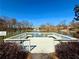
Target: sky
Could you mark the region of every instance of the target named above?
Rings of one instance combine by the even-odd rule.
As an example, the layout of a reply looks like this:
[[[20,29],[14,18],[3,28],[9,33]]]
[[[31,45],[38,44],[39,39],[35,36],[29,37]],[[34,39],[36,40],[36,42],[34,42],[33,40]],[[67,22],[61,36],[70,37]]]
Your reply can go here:
[[[55,25],[59,24],[65,20],[65,24],[66,22],[67,24],[73,20],[74,16],[74,11],[73,10],[75,5],[78,4],[79,4],[79,0],[0,0],[0,16],[7,16],[12,18],[16,18],[18,22],[19,21],[24,21],[22,20],[27,21],[29,21],[33,23],[33,25],[37,26],[43,24],[49,23],[50,24]]]

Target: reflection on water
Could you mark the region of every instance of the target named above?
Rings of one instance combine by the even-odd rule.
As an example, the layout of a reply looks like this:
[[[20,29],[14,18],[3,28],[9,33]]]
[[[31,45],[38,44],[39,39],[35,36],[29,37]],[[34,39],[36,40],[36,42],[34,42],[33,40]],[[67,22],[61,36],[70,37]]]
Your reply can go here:
[[[35,32],[29,32],[25,34],[30,35],[32,35],[32,37],[48,37],[49,36],[54,37],[58,39],[60,38],[66,40],[72,40],[74,38],[69,35],[67,36],[68,35],[64,35],[52,32],[42,32],[36,31],[38,32],[33,31]]]
[[[46,36],[50,33],[40,32],[30,32],[32,33],[27,33],[28,36],[28,34],[33,36],[34,37],[48,37]]]
[[[63,36],[61,37],[65,40],[71,40],[71,38],[69,37]]]

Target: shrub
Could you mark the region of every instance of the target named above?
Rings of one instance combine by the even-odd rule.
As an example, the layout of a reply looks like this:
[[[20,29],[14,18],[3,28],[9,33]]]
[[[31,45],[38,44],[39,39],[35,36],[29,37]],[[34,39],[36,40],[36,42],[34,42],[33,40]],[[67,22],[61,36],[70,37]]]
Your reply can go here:
[[[63,43],[56,45],[56,53],[58,58],[61,59],[79,59],[79,42],[66,42],[68,43]]]

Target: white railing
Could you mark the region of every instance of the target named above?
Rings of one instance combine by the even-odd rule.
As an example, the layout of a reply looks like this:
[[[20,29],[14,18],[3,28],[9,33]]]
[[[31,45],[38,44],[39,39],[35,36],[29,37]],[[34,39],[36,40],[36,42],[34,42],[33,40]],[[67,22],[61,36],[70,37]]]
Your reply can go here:
[[[16,42],[19,43],[25,47],[28,47],[28,50],[31,51],[33,48],[32,48],[34,46],[34,47],[37,47],[40,46],[41,47],[42,45],[40,46],[40,44],[38,44],[38,41],[39,43],[41,42],[43,44],[45,43],[45,44],[49,44],[50,42],[53,42],[51,43],[53,45],[53,48],[55,47],[55,44],[61,43],[60,42],[68,42],[69,41],[69,42],[73,42],[74,41],[74,42],[79,42],[79,40],[75,38],[69,36],[63,35],[62,34],[54,33],[54,32],[51,32],[49,33],[49,32],[48,33],[38,32],[37,33],[34,33],[34,32],[26,32],[18,35],[16,35],[9,38],[4,39],[5,42],[9,41],[8,42]],[[51,46],[49,45],[48,47]],[[35,36],[36,34],[37,36]],[[29,43],[27,44],[27,42]],[[48,41],[49,43],[47,43]],[[51,47],[50,49],[52,49]],[[35,48],[38,49],[38,48]],[[41,33],[39,34],[39,33]],[[40,35],[42,35],[40,36]],[[38,35],[37,35],[38,34]],[[46,42],[46,43],[45,42]]]

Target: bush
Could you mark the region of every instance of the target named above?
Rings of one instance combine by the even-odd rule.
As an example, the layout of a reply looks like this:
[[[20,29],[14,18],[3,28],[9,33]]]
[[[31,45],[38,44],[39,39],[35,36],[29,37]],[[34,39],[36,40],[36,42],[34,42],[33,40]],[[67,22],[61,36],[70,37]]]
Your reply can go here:
[[[56,45],[56,52],[58,59],[79,59],[79,42],[66,42],[68,43],[63,43]]]
[[[24,59],[28,57],[28,52],[26,51],[23,50],[25,49],[21,48],[23,47],[15,43],[0,43],[0,59]]]

